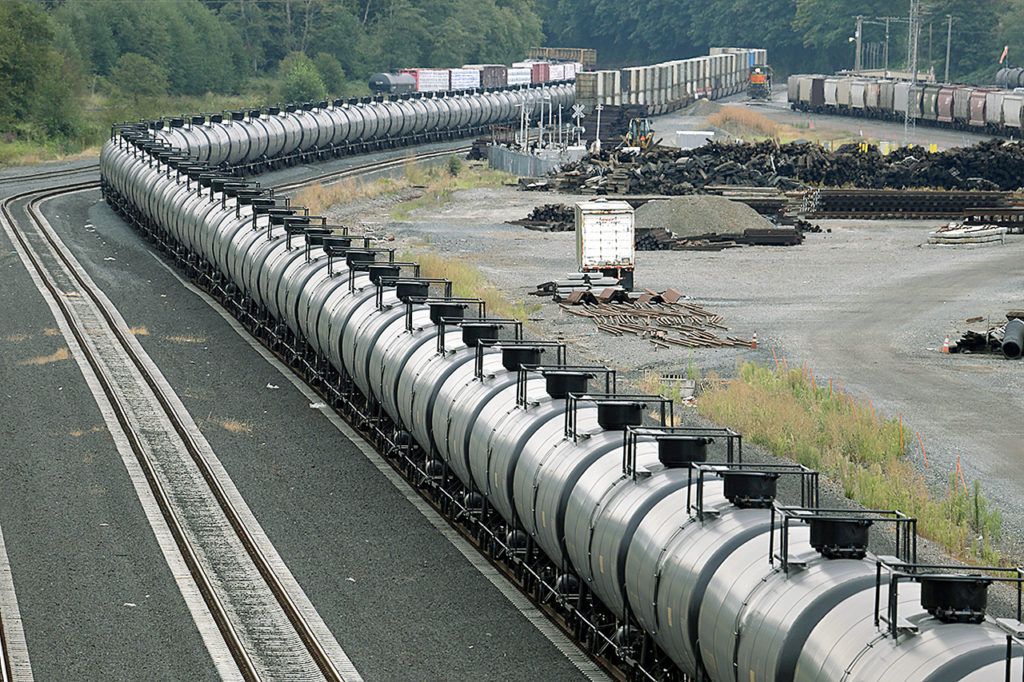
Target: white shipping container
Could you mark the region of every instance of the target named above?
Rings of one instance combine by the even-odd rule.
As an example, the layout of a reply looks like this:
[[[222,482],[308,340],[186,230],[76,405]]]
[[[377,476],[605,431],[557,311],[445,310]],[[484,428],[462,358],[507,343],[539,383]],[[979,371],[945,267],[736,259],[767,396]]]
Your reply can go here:
[[[635,259],[634,211],[630,204],[620,201],[599,200],[580,202],[575,205],[575,219],[577,250],[577,264],[580,271],[591,271],[609,268],[633,268]]]
[[[474,89],[480,87],[480,77],[481,73],[478,69],[464,68],[459,69],[450,69],[450,89],[455,90]]]
[[[532,70],[528,67],[513,67],[508,69],[507,74],[507,83],[509,86],[516,85],[527,85],[531,83],[532,75]]]
[[[552,81],[560,81],[566,79],[565,70],[565,64],[553,63],[549,67],[549,79]]]

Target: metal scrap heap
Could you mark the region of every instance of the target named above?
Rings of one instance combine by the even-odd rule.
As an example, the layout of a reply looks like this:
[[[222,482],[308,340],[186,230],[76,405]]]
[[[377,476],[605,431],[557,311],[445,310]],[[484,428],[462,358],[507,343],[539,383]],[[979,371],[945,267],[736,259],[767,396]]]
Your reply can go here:
[[[845,145],[831,152],[814,143],[801,142],[782,144],[770,140],[757,143],[712,143],[690,150],[659,146],[642,155],[616,150],[602,151],[569,165],[548,179],[547,187],[560,191],[599,194],[682,194],[701,193],[716,185],[762,187],[773,187],[785,191],[812,187],[835,187],[852,186],[875,189],[933,188],[951,190],[1017,190],[1024,177],[1024,146],[1016,142],[993,140],[967,147],[932,153],[920,148],[902,148],[883,156],[876,146]]]

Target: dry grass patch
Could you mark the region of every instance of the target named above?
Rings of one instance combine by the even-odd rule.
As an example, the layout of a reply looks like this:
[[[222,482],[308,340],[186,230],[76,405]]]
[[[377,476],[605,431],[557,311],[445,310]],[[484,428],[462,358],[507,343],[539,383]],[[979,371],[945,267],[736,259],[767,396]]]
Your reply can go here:
[[[296,205],[308,207],[311,213],[320,215],[332,206],[359,200],[376,198],[383,195],[395,193],[409,186],[403,178],[384,178],[373,181],[367,182],[352,178],[347,178],[340,181],[328,184],[314,183],[300,190],[295,196],[294,201]]]
[[[524,322],[540,308],[539,304],[513,303],[508,300],[503,292],[490,283],[476,267],[458,258],[447,257],[432,251],[406,252],[398,256],[399,260],[420,262],[422,277],[447,279],[452,282],[453,295],[457,297],[478,298],[485,302],[488,315],[494,317],[502,317],[516,319]]]
[[[438,208],[448,203],[455,191],[491,187],[497,187],[514,181],[514,176],[491,168],[482,162],[465,163],[460,157],[452,154],[444,165],[424,166],[420,164],[408,164],[405,169],[405,178],[409,185],[423,189],[422,194],[416,198],[401,202],[390,211],[392,219],[401,221],[408,220],[414,211],[426,208]]]
[[[943,545],[948,551],[965,560],[998,563],[1002,558],[994,546],[1000,537],[1001,519],[998,511],[991,510],[976,481],[971,489],[959,471],[951,474],[949,487],[940,495],[932,494],[921,472],[907,456],[907,447],[912,445],[914,435],[899,420],[878,415],[872,404],[859,401],[829,384],[819,385],[808,369],[773,368],[752,363],[741,364],[736,380],[711,382],[697,402],[699,413],[715,422],[742,432],[746,439],[784,457],[821,471],[842,485],[846,497],[873,509],[898,509],[918,519],[919,534]]]
[[[66,360],[70,358],[70,354],[67,347],[61,347],[52,354],[33,357],[17,361],[18,366],[40,366]]]
[[[213,420],[217,425],[229,432],[237,434],[247,433],[251,433],[253,429],[252,425],[246,422],[233,419],[222,419],[220,420]]]

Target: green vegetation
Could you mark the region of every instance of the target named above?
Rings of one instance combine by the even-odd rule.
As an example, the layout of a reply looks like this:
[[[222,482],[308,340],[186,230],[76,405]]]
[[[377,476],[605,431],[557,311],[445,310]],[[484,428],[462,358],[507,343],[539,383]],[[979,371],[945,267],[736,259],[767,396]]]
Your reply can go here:
[[[492,285],[477,268],[464,260],[425,250],[400,254],[399,260],[420,262],[422,276],[426,277],[447,279],[452,282],[453,295],[459,297],[479,298],[484,301],[489,316],[515,319],[525,322],[540,309],[540,305],[533,303],[513,303],[508,300],[505,293]]]
[[[407,220],[414,210],[442,206],[448,202],[455,191],[487,187],[496,187],[514,180],[512,175],[489,168],[484,164],[473,164],[465,165],[457,155],[451,155],[443,166],[432,166],[426,167],[419,164],[409,164],[405,170],[405,179],[409,186],[420,187],[424,190],[420,196],[398,204],[391,210],[391,217],[396,220]]]
[[[542,0],[546,44],[598,48],[600,61],[607,64],[645,63],[706,53],[708,47],[725,45],[768,48],[770,60],[780,74],[826,72],[853,67],[855,17],[908,16],[909,2],[886,0],[715,0],[707,2],[672,2],[665,0],[636,0],[632,2],[610,2],[606,0]],[[1023,63],[1024,0],[934,0],[924,10],[919,59],[923,71],[933,67],[941,79],[945,58],[946,14],[954,15],[951,69],[951,79],[992,83],[1002,47],[1009,44],[1011,61]],[[903,68],[906,62],[908,38],[906,23],[890,23],[890,68]],[[864,34],[865,50],[865,65],[881,55],[885,26],[865,23]]]
[[[907,5],[884,0],[717,0],[707,2],[651,0],[612,3],[607,0],[145,0],[0,0],[0,163],[30,162],[98,146],[108,136],[111,123],[163,114],[199,111],[207,113],[233,106],[258,106],[278,101],[366,95],[366,78],[373,72],[413,66],[451,67],[467,63],[507,63],[522,58],[529,46],[541,44],[597,47],[602,66],[619,66],[704,54],[713,45],[765,46],[779,76],[792,71],[829,71],[852,66],[854,18],[904,14]],[[921,44],[922,68],[943,72],[945,51],[945,14],[954,14],[952,78],[991,83],[1003,44],[1011,46],[1009,62],[1024,62],[1016,51],[1024,35],[1024,0],[937,0],[928,4]],[[907,41],[905,24],[891,24],[891,67],[903,68]],[[885,28],[870,23],[865,27],[866,61],[877,60]]]
[[[227,108],[367,94],[366,79],[373,72],[409,66],[456,66],[470,62],[509,62],[523,57],[526,48],[541,41],[541,22],[530,0],[152,0],[141,2],[113,0],[0,0],[0,159],[0,163],[31,163],[96,147],[108,137],[112,123],[183,112],[216,112]]]
[[[947,490],[940,497],[931,493],[920,471],[908,457],[906,450],[918,443],[913,432],[907,430],[900,420],[879,416],[870,403],[860,402],[829,384],[818,384],[809,370],[791,369],[781,366],[776,369],[753,363],[742,363],[735,380],[712,382],[699,398],[696,406],[702,416],[743,433],[746,439],[775,453],[825,473],[841,485],[847,497],[871,509],[898,509],[918,519],[919,534],[937,542],[961,558],[988,563],[1001,561],[995,545],[1000,538],[1001,520],[999,512],[990,509],[977,482],[970,489],[959,468],[951,474]]]

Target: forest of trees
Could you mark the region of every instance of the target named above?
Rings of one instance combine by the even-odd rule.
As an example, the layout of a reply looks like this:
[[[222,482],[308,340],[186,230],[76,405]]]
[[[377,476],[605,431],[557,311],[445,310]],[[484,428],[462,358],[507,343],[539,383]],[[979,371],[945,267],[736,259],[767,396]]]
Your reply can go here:
[[[0,0],[0,133],[4,140],[38,140],[73,148],[101,140],[112,121],[177,109],[362,93],[369,73],[405,66],[455,66],[470,62],[509,62],[522,58],[527,47],[540,44],[597,48],[602,65],[615,66],[697,55],[713,45],[765,46],[777,71],[828,71],[852,66],[855,15],[874,17],[906,13],[905,0],[601,0],[145,0]],[[1024,0],[929,0],[921,47],[924,68],[944,66],[947,14],[954,14],[951,78],[981,82],[992,79],[1002,45],[1010,45],[1010,61],[1024,62]],[[907,56],[906,25],[892,22],[890,64],[900,66]],[[864,39],[875,57],[885,29],[868,23]]]

